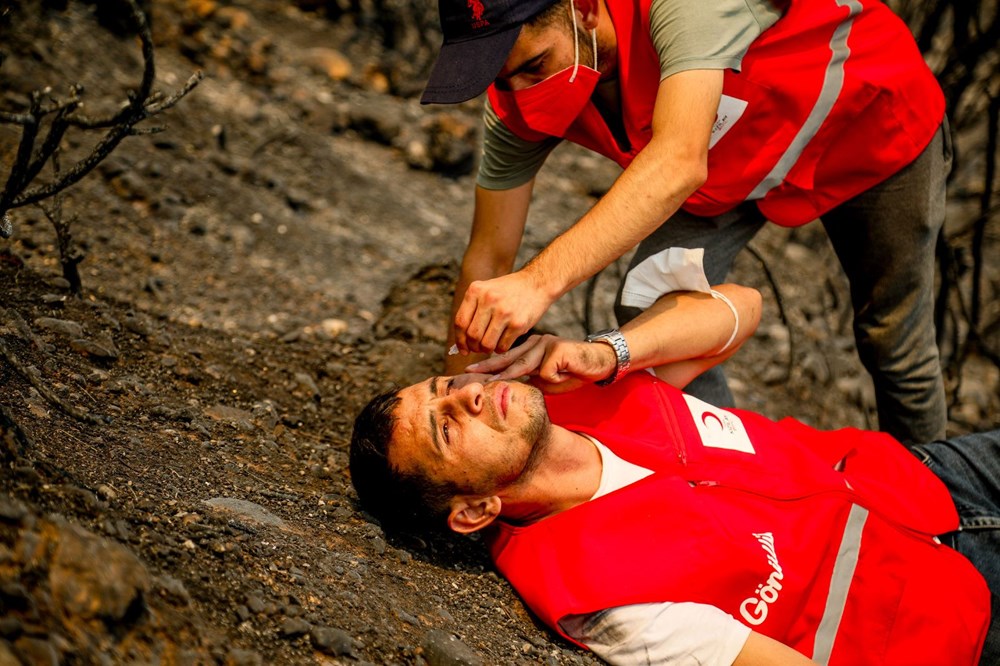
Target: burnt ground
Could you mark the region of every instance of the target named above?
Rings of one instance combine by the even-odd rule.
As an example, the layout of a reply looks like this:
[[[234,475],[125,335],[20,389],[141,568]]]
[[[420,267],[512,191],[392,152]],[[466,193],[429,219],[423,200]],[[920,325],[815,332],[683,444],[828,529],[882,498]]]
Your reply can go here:
[[[127,139],[98,169],[67,193],[63,206],[83,253],[83,294],[73,296],[60,274],[53,230],[38,207],[13,211],[14,236],[0,244],[0,664],[592,663],[596,661],[539,626],[490,566],[476,539],[393,539],[358,510],[347,474],[347,444],[355,411],[375,392],[438,372],[451,289],[470,220],[477,103],[454,109],[421,109],[414,100],[391,96],[378,53],[351,28],[280,3],[246,0],[221,7],[208,0],[164,0],[152,9],[159,89],[174,90],[197,68],[206,74],[200,86],[160,120],[166,132]],[[763,291],[767,307],[759,333],[728,365],[739,404],[776,418],[791,414],[820,427],[873,426],[871,388],[854,354],[845,284],[819,224],[795,230],[768,228],[739,259],[734,279]],[[119,100],[138,79],[141,63],[136,44],[97,26],[91,6],[71,1],[66,11],[27,4],[3,18],[1,88],[6,102],[19,102],[28,90],[83,81],[91,109]],[[614,167],[571,148],[559,148],[539,181],[523,257],[529,257],[586,209],[617,175]],[[998,368],[973,352],[959,374],[949,374],[953,433],[996,426],[1000,418]],[[977,195],[974,170],[983,132],[971,127],[960,137],[971,156],[955,183],[951,219],[966,219]],[[583,335],[586,292],[581,287],[552,310],[541,327],[574,336]],[[606,324],[614,265],[597,284],[592,329]],[[995,258],[986,265],[986,316],[996,318],[998,274]],[[18,133],[0,124],[0,164],[10,165]],[[92,145],[83,134],[69,134],[64,160]],[[987,258],[998,256],[995,225],[985,239]],[[999,333],[985,339],[997,350]]]

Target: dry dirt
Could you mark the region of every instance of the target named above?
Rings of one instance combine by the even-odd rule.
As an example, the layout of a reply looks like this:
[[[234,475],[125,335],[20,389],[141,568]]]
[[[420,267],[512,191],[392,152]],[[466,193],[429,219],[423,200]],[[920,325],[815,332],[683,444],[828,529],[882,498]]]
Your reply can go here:
[[[13,211],[14,234],[0,248],[0,664],[596,663],[594,659],[540,627],[490,566],[476,539],[394,540],[358,510],[346,471],[347,447],[354,412],[376,391],[438,372],[450,292],[470,220],[477,102],[458,109],[421,109],[415,101],[387,95],[376,57],[354,31],[281,2],[162,1],[153,7],[158,89],[174,90],[197,68],[206,75],[195,91],[161,119],[165,133],[130,138],[63,202],[83,252],[83,294],[72,296],[61,279],[51,226],[37,207]],[[769,227],[739,259],[734,280],[761,288],[768,305],[760,332],[728,366],[739,403],[775,418],[791,414],[820,427],[873,425],[871,388],[854,355],[844,281],[818,224],[792,231]],[[138,80],[141,62],[136,43],[99,27],[88,4],[72,1],[64,11],[29,2],[0,21],[0,90],[10,104],[30,89],[84,82],[88,103],[119,101]],[[560,148],[540,178],[523,256],[529,257],[586,209],[616,176],[615,168],[571,148]],[[960,377],[951,377],[953,432],[996,426],[1000,409],[996,366],[974,355]],[[574,336],[584,334],[585,289],[580,288],[553,309],[541,327]],[[592,329],[606,325],[614,265],[597,284]],[[0,165],[9,166],[18,134],[0,124]],[[996,262],[987,271],[988,308],[998,303]],[[65,159],[91,145],[80,134],[70,137]]]

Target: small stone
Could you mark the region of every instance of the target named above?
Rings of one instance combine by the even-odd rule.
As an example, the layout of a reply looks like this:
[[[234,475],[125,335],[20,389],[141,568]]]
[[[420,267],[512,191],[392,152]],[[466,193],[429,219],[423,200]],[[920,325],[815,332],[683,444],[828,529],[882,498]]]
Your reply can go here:
[[[348,324],[344,320],[332,318],[328,318],[320,322],[319,329],[321,335],[330,339],[334,339],[348,330]]]
[[[309,623],[300,618],[296,618],[286,617],[282,622],[280,629],[281,635],[286,638],[294,638],[308,634],[311,628]]]
[[[55,288],[64,289],[69,289],[71,286],[70,282],[65,277],[59,276],[52,276],[46,279],[46,283],[50,286]]]
[[[254,416],[250,411],[218,404],[208,408],[204,411],[204,415],[214,420],[230,424],[234,426],[238,429],[247,432],[251,432],[255,429],[253,424]]]
[[[227,653],[225,661],[226,666],[260,666],[264,663],[261,655],[253,650],[239,649],[234,648]]]
[[[481,666],[484,662],[475,652],[455,636],[449,632],[437,629],[432,629],[426,634],[422,643],[423,654],[429,666]]]
[[[278,527],[284,527],[284,521],[260,505],[246,500],[228,497],[216,497],[204,501],[204,503],[218,510],[226,511],[234,513],[241,517],[257,523]]]
[[[306,390],[311,397],[318,398],[320,397],[320,390],[312,377],[308,374],[303,372],[295,373],[295,379],[302,388]]]
[[[5,496],[0,496],[0,519],[12,523],[19,523],[28,513],[27,507],[19,500]]]
[[[129,331],[145,337],[149,336],[153,331],[152,327],[149,321],[146,317],[129,312],[126,315],[123,321],[124,328]]]
[[[321,626],[317,627],[313,626],[310,631],[310,637],[313,647],[327,655],[334,656],[354,656],[354,642],[351,636],[345,631],[335,628]]]
[[[163,575],[156,581],[159,588],[170,597],[185,604],[190,603],[190,594],[182,582],[174,577],[167,575]]]
[[[278,422],[278,413],[273,403],[269,400],[264,400],[254,405],[251,413],[254,424],[263,430],[268,433],[273,431]]]
[[[34,324],[39,327],[71,338],[80,338],[83,334],[83,327],[79,324],[72,321],[47,317],[42,317],[35,319]]]
[[[395,608],[394,613],[398,619],[403,621],[414,626],[419,626],[420,623],[417,617],[399,608]]]
[[[258,595],[252,594],[247,596],[246,601],[246,605],[250,611],[256,614],[264,613],[266,605],[262,598]]]
[[[118,496],[117,492],[110,485],[101,483],[97,486],[96,491],[97,495],[102,499],[109,502],[114,501]]]
[[[73,350],[80,354],[102,359],[108,359],[112,360],[117,359],[119,355],[118,351],[109,340],[98,341],[80,338],[71,340],[70,346]]]

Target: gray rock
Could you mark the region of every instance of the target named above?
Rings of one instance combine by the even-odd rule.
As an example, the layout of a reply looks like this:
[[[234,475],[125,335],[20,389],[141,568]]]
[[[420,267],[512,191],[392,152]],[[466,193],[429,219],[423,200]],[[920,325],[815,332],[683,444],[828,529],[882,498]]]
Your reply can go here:
[[[205,410],[204,415],[217,421],[228,423],[245,432],[252,432],[254,428],[253,422],[254,418],[253,414],[249,411],[220,404],[217,404]]]
[[[0,497],[0,520],[15,523],[19,522],[28,514],[28,510],[24,503],[19,500],[4,495]]]
[[[433,629],[428,631],[423,640],[422,645],[424,656],[430,666],[481,666],[484,662],[476,653],[453,634],[439,629]]]
[[[153,328],[147,316],[128,312],[125,317],[122,323],[126,330],[145,337],[149,336],[153,332]]]
[[[252,650],[240,649],[233,649],[228,652],[225,661],[226,666],[260,666],[264,663],[260,654]]]
[[[312,397],[316,399],[320,398],[320,391],[312,376],[304,372],[297,372],[294,376],[297,383]]]
[[[278,413],[273,403],[269,400],[264,400],[254,404],[251,415],[254,423],[259,427],[266,432],[272,432],[278,422]]]
[[[241,517],[260,524],[282,528],[286,525],[283,520],[260,505],[246,500],[228,497],[217,497],[206,500],[204,503],[218,510],[227,511],[237,514]]]
[[[300,618],[286,617],[282,622],[280,629],[281,635],[286,638],[294,638],[305,635],[310,632],[311,627],[308,622]]]
[[[98,358],[113,360],[118,358],[119,354],[117,349],[109,338],[98,341],[81,338],[75,338],[70,343],[71,348],[78,353]]]
[[[190,595],[183,582],[169,575],[163,575],[156,579],[156,584],[158,588],[168,596],[186,606],[190,601]]]
[[[254,613],[259,614],[265,612],[266,605],[263,599],[259,595],[251,594],[247,596],[245,603],[248,609]]]
[[[394,608],[393,610],[396,617],[402,621],[415,626],[420,626],[420,622],[417,617],[405,611],[400,608]]]
[[[313,647],[325,654],[332,656],[354,656],[355,649],[352,637],[346,632],[336,628],[320,626],[313,626],[310,631],[310,637]]]
[[[39,327],[71,338],[80,338],[83,334],[83,328],[79,323],[67,320],[59,319],[48,317],[41,317],[34,320],[34,324]]]
[[[102,499],[109,502],[116,500],[118,495],[114,488],[108,484],[102,483],[97,486],[96,491],[97,495]]]

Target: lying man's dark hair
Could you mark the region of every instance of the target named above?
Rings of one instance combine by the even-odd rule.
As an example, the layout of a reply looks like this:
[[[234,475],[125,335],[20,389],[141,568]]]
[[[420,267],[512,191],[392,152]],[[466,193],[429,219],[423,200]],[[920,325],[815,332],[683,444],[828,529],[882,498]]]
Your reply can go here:
[[[450,506],[448,501],[461,491],[454,483],[435,483],[417,474],[403,473],[393,468],[388,460],[389,448],[396,422],[394,412],[399,402],[398,391],[394,390],[379,395],[372,399],[356,417],[351,441],[349,463],[351,479],[363,508],[378,520],[386,531],[422,532],[444,529]]]

